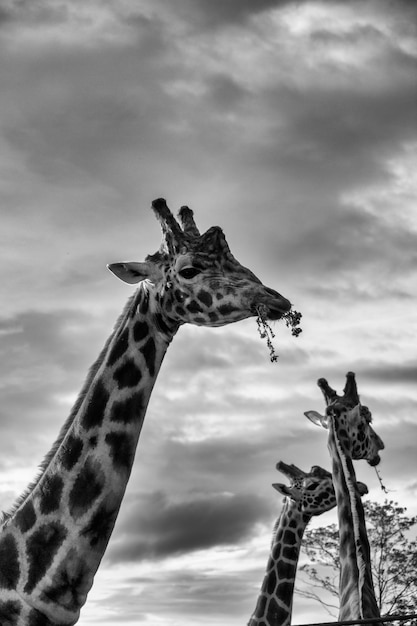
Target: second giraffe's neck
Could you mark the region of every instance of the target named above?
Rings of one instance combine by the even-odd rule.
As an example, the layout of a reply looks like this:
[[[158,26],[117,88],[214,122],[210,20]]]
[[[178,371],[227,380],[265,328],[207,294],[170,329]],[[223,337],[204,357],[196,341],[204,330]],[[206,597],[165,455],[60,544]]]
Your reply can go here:
[[[289,626],[291,622],[292,608],[295,579],[300,550],[301,542],[305,529],[311,517],[301,512],[296,503],[289,498],[285,498],[284,507],[274,529],[270,553],[264,578],[255,609],[247,626]]]
[[[339,620],[379,617],[380,613],[376,600],[371,571],[370,548],[366,530],[365,516],[360,494],[357,486],[356,477],[351,457],[345,451],[338,435],[333,417],[329,422],[329,437],[328,441],[329,449],[332,459],[332,469],[337,507],[339,527],[340,572],[339,597],[340,606],[339,613]]]
[[[2,536],[7,535],[16,563],[9,585],[25,603],[51,619],[53,624],[73,624],[77,619],[111,535],[131,471],[137,444],[150,396],[166,350],[177,329],[169,326],[156,309],[151,287],[143,284],[129,301],[103,351],[91,370],[81,394],[56,443],[44,462],[41,473],[4,524]]]

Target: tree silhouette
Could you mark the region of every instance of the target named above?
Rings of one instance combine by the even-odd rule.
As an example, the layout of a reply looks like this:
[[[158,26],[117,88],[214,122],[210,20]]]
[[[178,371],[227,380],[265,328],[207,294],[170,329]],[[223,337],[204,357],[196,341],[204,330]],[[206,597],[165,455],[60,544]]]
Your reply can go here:
[[[417,541],[410,538],[410,531],[417,523],[417,516],[409,517],[405,516],[406,508],[399,506],[397,502],[385,500],[384,504],[371,501],[363,501],[371,551],[372,569],[376,598],[382,615],[403,615],[417,612]],[[304,597],[318,601],[332,616],[337,616],[339,588],[339,541],[337,524],[333,524],[306,531],[303,540],[303,550],[311,562],[301,566],[295,592]],[[417,626],[417,619],[407,623],[411,626]]]

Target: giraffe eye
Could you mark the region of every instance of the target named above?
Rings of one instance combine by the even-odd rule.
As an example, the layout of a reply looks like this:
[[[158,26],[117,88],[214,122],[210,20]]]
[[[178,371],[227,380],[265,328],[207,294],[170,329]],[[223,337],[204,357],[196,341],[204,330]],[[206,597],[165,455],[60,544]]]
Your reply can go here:
[[[186,279],[191,279],[202,272],[198,269],[193,267],[187,267],[180,271],[179,272],[180,276]]]

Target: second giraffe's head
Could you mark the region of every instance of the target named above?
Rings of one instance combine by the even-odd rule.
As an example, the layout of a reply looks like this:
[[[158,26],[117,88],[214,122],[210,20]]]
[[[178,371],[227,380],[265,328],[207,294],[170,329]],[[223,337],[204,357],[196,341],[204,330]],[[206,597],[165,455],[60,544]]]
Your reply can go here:
[[[284,474],[290,481],[290,486],[280,483],[274,483],[273,486],[277,491],[291,500],[296,504],[301,512],[311,516],[319,515],[330,510],[336,506],[336,498],[333,485],[332,474],[326,470],[318,466],[313,466],[308,473],[303,471],[293,464],[289,465],[279,460],[276,466],[277,470]],[[358,482],[358,489],[361,496],[365,495],[369,491],[364,483]]]
[[[163,240],[160,250],[154,254],[148,256],[144,262],[112,263],[108,267],[115,275],[125,282],[133,284],[146,280],[154,284],[156,291],[156,298],[165,314],[174,325],[188,322],[199,325],[220,326],[256,315],[260,306],[269,319],[277,320],[290,311],[291,303],[277,292],[263,285],[255,275],[236,260],[231,253],[222,230],[218,227],[212,227],[201,235],[195,224],[192,211],[187,207],[182,207],[179,212],[179,223],[174,217],[166,204],[165,199],[153,200],[152,207],[162,226]]]
[[[371,425],[372,417],[368,407],[361,405],[353,372],[348,372],[346,376],[347,380],[342,397],[335,392],[324,378],[319,379],[317,383],[323,393],[327,406],[325,416],[315,411],[308,411],[304,414],[315,424],[328,429],[331,423],[345,452],[349,454],[353,460],[365,459],[372,466],[378,465],[380,461],[379,451],[386,447]]]

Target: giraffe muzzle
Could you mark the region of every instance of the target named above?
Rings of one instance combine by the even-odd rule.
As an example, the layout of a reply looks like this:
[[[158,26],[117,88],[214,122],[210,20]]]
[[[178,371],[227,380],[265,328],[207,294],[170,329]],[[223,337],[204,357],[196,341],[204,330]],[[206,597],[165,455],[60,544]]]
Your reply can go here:
[[[261,298],[257,305],[262,304],[266,308],[266,312],[267,318],[273,321],[280,319],[284,315],[290,311],[292,306],[290,301],[274,290],[266,287],[265,286],[264,291],[267,297]]]

